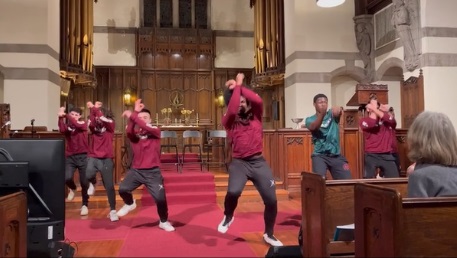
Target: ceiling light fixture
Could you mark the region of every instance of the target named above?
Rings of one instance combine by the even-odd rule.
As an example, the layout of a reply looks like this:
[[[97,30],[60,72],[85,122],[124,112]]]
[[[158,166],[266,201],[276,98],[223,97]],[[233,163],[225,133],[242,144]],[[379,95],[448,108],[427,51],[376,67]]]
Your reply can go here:
[[[318,6],[321,7],[326,8],[335,7],[340,5],[344,3],[346,1],[344,0],[316,0]]]

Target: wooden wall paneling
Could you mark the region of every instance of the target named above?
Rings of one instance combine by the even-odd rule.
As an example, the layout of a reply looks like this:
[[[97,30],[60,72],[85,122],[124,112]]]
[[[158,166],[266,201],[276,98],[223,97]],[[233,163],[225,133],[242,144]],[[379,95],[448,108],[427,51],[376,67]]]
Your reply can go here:
[[[284,173],[286,189],[290,191],[301,191],[298,189],[292,189],[300,184],[300,178],[301,172],[306,171],[311,171],[311,164],[310,159],[312,151],[311,134],[307,132],[303,134],[302,130],[291,130],[284,134],[283,142],[284,150]]]
[[[196,30],[187,30],[184,35],[184,39],[183,54],[182,52],[183,58],[183,69],[186,70],[197,70],[198,66],[198,62],[199,56],[197,56],[198,50],[197,39],[198,35]]]
[[[85,120],[88,117],[89,113],[86,107],[86,103],[89,101],[93,101],[94,89],[94,88],[88,86],[78,85],[73,85],[73,86],[70,90],[69,101],[68,99],[69,107],[69,108],[74,107],[79,107],[82,111],[82,116]],[[67,110],[68,114],[69,110]]]
[[[412,164],[408,157],[408,150],[409,152],[407,141],[407,129],[396,129],[396,134],[397,148],[400,159],[400,163],[401,169],[400,175],[404,177],[406,176],[406,171],[408,167]]]
[[[160,112],[163,108],[171,108],[170,103],[170,97],[172,90],[171,91],[170,74],[167,72],[157,72],[155,77],[156,89],[156,93],[157,99],[156,97],[157,106],[159,111],[159,117],[163,119],[164,117]]]
[[[169,61],[169,69],[172,70],[182,70],[184,67],[183,61],[184,37],[183,31],[179,30],[177,30],[170,34],[169,37],[170,41],[169,46],[170,50]]]
[[[123,131],[123,125],[121,121],[123,121],[122,114],[125,108],[123,101],[124,80],[123,69],[121,68],[114,68],[110,70],[110,76],[109,95],[108,100],[109,98],[109,107],[113,113],[115,118],[116,124],[116,131]]]
[[[349,164],[350,170],[353,178],[362,178],[363,175],[362,170],[362,166],[363,158],[358,153],[363,153],[363,149],[360,149],[359,140],[359,129],[346,129],[342,132],[344,132],[342,139],[344,140],[344,146],[342,150],[342,153],[346,158]]]
[[[169,63],[170,48],[169,43],[169,30],[165,29],[156,29],[155,32],[155,49],[154,68],[160,70],[168,70],[170,66]]]
[[[424,111],[424,86],[423,88],[424,80],[421,69],[418,77],[412,76],[405,81],[401,81],[401,97],[402,119],[402,128],[408,128],[412,123],[418,114]]]
[[[160,118],[161,114],[160,109],[161,111],[162,106],[159,106],[160,103],[158,103],[157,93],[155,81],[155,74],[152,72],[147,72],[143,71],[141,74],[141,84],[139,96],[142,98],[143,102],[148,109],[150,110],[154,120],[156,116],[155,114],[158,113],[159,119],[158,123],[161,123]],[[155,119],[153,122],[156,123]]]
[[[154,38],[153,32],[154,32],[152,28],[139,28],[138,31],[138,45],[137,49],[138,61],[140,68],[145,69],[150,69],[154,68],[154,49],[155,51],[153,36]]]
[[[213,86],[211,72],[200,72],[197,76],[198,93],[196,110],[198,110],[199,114],[200,124],[211,124],[215,121],[212,116],[212,108],[214,108]]]
[[[97,68],[96,71],[97,86],[94,90],[94,95],[92,101],[100,101],[106,105],[107,107],[109,104],[108,98],[109,94],[109,69],[107,68]]]
[[[199,56],[198,61],[198,70],[207,70],[209,71],[213,69],[214,53],[213,38],[213,34],[212,30],[198,30],[199,36],[199,53],[198,51]]]

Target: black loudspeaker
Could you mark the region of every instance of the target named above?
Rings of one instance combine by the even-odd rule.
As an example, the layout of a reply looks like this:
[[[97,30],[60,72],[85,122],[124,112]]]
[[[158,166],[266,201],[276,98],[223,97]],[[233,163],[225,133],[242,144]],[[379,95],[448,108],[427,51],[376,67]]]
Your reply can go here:
[[[298,245],[294,246],[288,246],[274,247],[270,247],[265,257],[267,258],[274,257],[294,258],[298,258],[303,257],[301,251],[301,247]]]
[[[31,248],[29,247],[27,252],[27,256],[30,257],[42,257],[61,258],[66,257],[70,258],[74,257],[75,249],[70,244],[63,242],[49,242],[47,246],[46,247],[42,246],[42,247],[35,246]]]

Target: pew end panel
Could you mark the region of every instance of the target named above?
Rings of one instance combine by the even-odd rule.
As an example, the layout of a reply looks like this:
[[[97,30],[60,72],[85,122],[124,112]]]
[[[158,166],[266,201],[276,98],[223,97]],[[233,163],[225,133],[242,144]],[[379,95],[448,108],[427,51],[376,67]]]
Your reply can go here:
[[[307,172],[302,172],[301,186],[302,196],[302,219],[303,241],[302,252],[305,257],[324,257],[327,253],[326,247],[328,240],[321,229],[325,227],[325,210],[324,206],[325,190],[325,179],[319,175]]]
[[[454,231],[457,227],[457,197],[411,198],[402,198],[402,194],[397,190],[375,185],[359,184],[355,188],[355,219],[356,257],[430,257],[457,256],[457,235]]]
[[[0,257],[27,257],[27,200],[26,195],[23,191],[0,197],[0,244],[1,242],[0,251]]]
[[[397,216],[401,207],[401,198],[399,193],[394,189],[374,185],[362,184],[358,184],[354,186],[355,220],[355,240],[356,238],[355,253],[356,257],[369,257],[369,254],[374,253],[383,254],[383,256],[392,257],[394,254],[395,244],[399,242],[398,235],[393,233],[400,223]],[[389,238],[393,236],[396,238]]]
[[[302,174],[302,215],[303,219],[302,223],[303,237],[303,252],[305,257],[316,256],[323,257],[327,257],[334,254],[354,254],[355,246],[355,241],[334,241],[334,235],[337,226],[352,224],[355,222],[354,215],[354,185],[358,183],[377,184],[397,189],[402,193],[406,193],[407,189],[407,178],[371,179],[331,180],[326,180],[317,174],[304,172]]]

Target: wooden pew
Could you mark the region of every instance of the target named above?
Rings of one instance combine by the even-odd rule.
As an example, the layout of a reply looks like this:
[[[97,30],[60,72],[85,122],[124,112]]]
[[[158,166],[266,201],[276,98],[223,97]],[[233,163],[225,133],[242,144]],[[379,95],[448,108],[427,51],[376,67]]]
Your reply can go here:
[[[413,198],[402,198],[403,194],[394,189],[372,185],[361,185],[355,185],[355,217],[356,257],[435,257],[440,256],[457,257],[457,197]]]
[[[27,203],[26,194],[22,192],[15,193],[0,197],[0,257],[27,257]]]
[[[397,189],[402,193],[406,193],[407,189],[407,178],[381,179],[364,179],[342,180],[326,180],[320,176],[313,173],[303,172],[301,177],[302,201],[302,219],[303,241],[303,251],[304,257],[328,257],[334,254],[355,254],[354,242],[333,241],[334,233],[337,225],[343,225],[352,224],[355,222],[354,215],[354,185],[360,183],[377,184]]]

